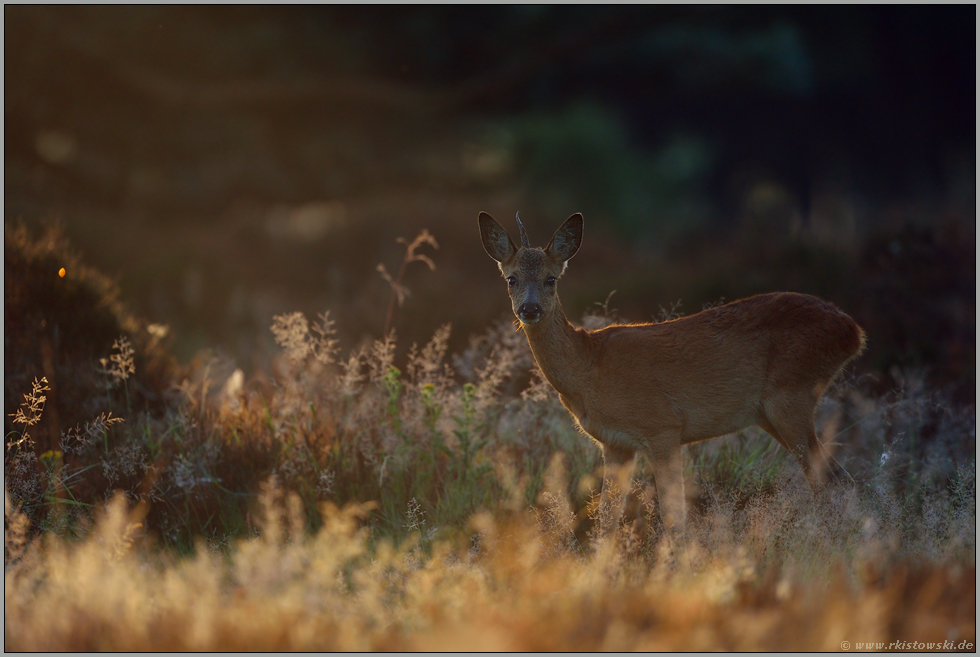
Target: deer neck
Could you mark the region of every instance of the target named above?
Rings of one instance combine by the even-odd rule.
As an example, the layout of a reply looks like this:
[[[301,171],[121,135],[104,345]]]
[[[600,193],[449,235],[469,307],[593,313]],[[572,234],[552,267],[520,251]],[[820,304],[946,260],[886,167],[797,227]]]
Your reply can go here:
[[[554,313],[548,318],[536,324],[523,326],[534,358],[548,382],[563,396],[577,397],[582,386],[588,384],[588,374],[592,361],[592,344],[586,331],[575,328],[567,319],[559,303]]]

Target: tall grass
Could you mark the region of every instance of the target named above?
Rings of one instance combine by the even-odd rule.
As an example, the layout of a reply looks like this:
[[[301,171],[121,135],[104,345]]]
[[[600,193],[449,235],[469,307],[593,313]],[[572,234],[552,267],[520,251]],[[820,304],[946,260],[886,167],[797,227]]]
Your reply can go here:
[[[602,537],[603,510],[596,507],[601,453],[573,424],[533,362],[524,336],[503,319],[453,357],[446,352],[451,327],[441,326],[426,345],[412,345],[401,368],[396,365],[394,333],[341,355],[329,313],[312,322],[295,312],[275,318],[271,330],[283,351],[269,374],[245,383],[241,372],[217,359],[203,359],[184,370],[177,399],[161,415],[133,407],[126,388],[136,369],[126,342],[108,345],[100,367],[109,394],[87,422],[62,433],[60,448],[38,454],[30,431],[44,412],[45,381],[39,379],[12,415],[22,430],[8,439],[5,457],[5,648],[13,650],[401,650],[405,649],[592,650],[837,650],[843,641],[975,641],[975,408],[953,406],[911,373],[885,398],[865,393],[859,380],[844,381],[818,407],[818,425],[835,463],[828,489],[812,497],[796,464],[765,433],[750,431],[685,448],[690,515],[686,537],[664,535],[654,505],[633,503],[626,520],[609,540]],[[590,326],[610,321],[602,315],[584,318]]]
[[[156,548],[143,527],[145,507],[133,509],[120,497],[107,506],[85,540],[70,544],[50,534],[32,543],[5,571],[5,648],[11,650],[743,650],[838,650],[842,642],[922,641],[970,649],[975,641],[975,568],[969,556],[946,553],[936,562],[902,548],[890,529],[877,527],[857,492],[836,492],[816,505],[805,504],[800,489],[790,487],[738,513],[721,501],[696,524],[687,542],[645,558],[622,540],[582,548],[514,502],[507,513],[480,512],[465,525],[470,535],[440,538],[421,549],[427,538],[416,509],[408,541],[372,540],[366,521],[371,506],[321,504],[321,529],[307,534],[300,501],[269,486],[260,497],[256,535],[217,551],[202,542],[192,557],[178,559]],[[561,499],[561,491],[550,493],[553,505]]]

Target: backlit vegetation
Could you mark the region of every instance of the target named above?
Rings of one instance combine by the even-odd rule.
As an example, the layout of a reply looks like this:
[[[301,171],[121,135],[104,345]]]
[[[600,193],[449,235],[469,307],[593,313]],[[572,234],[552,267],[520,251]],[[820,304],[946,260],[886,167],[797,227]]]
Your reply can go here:
[[[39,376],[26,384],[8,415],[5,455],[5,648],[9,650],[761,650],[838,650],[842,641],[975,641],[975,411],[926,388],[917,373],[905,373],[898,388],[880,397],[853,376],[838,384],[818,409],[818,430],[835,457],[830,486],[812,498],[797,465],[763,432],[751,431],[685,448],[690,517],[684,541],[665,536],[654,508],[634,507],[613,539],[600,539],[604,516],[596,508],[600,451],[576,430],[553,390],[537,371],[523,335],[506,319],[486,329],[459,354],[448,353],[449,324],[397,364],[395,333],[353,349],[339,343],[329,312],[311,321],[300,312],[276,316],[270,328],[281,352],[270,372],[248,380],[216,358],[201,358],[174,374],[174,387],[152,403],[140,369],[162,328],[127,324],[91,358],[91,390],[84,420],[58,432],[58,442],[39,442],[59,382]],[[583,318],[591,328],[609,321],[608,300],[602,314]]]

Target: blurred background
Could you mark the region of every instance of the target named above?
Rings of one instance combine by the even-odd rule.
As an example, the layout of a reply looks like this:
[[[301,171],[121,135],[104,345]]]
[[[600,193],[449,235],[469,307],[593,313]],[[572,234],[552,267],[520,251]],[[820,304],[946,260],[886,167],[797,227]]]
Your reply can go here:
[[[170,326],[171,351],[184,363],[205,347],[226,354],[250,375],[267,366],[275,349],[269,327],[276,313],[332,311],[345,350],[382,334],[391,288],[376,266],[397,272],[408,240],[427,228],[440,245],[419,247],[436,264],[409,263],[402,282],[412,293],[393,316],[401,353],[452,321],[452,351],[510,312],[503,281],[480,245],[476,217],[484,209],[517,235],[513,214],[520,211],[533,244],[544,245],[568,214],[584,212],[587,238],[560,286],[566,313],[576,321],[605,301],[626,321],[647,321],[760,292],[789,289],[823,296],[854,316],[869,334],[869,352],[857,365],[886,386],[910,368],[969,402],[975,398],[976,7],[956,6],[306,7],[5,7],[5,224],[59,225],[86,262],[117,280],[124,303],[146,321]]]

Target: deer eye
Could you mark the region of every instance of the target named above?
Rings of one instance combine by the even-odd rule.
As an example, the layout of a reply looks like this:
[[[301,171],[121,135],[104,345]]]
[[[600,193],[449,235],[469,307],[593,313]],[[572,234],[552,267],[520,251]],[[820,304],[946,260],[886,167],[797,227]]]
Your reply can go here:
[[[517,277],[511,276],[507,278],[508,287],[512,289],[516,287],[518,282],[516,278]]]
[[[545,284],[546,286],[550,287],[554,287],[554,286],[556,282],[556,278],[552,276],[551,276],[546,279]]]

